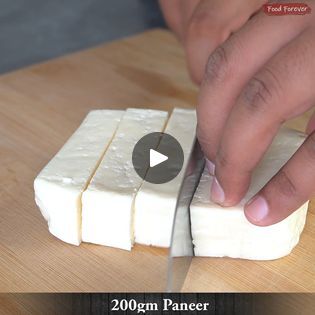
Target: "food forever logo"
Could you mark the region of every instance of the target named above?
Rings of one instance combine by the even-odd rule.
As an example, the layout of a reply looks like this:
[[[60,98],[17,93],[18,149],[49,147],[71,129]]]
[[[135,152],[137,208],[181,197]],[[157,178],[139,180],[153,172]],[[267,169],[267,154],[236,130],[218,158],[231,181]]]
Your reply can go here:
[[[311,12],[311,7],[304,3],[268,3],[263,5],[263,9],[266,14],[269,15],[301,15],[310,14]]]

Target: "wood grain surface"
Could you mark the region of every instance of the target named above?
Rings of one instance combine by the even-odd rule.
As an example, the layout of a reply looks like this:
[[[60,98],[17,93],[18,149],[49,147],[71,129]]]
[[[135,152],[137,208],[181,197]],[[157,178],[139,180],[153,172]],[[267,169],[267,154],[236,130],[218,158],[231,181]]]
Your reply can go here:
[[[66,244],[50,235],[46,224],[34,202],[33,180],[42,168],[59,149],[76,128],[89,110],[97,108],[123,108],[132,107],[155,108],[169,110],[176,106],[191,107],[196,103],[197,87],[192,84],[187,75],[183,51],[173,36],[166,31],[154,30],[134,37],[118,41],[13,72],[0,77],[0,286],[0,292],[43,292],[158,291],[165,290],[167,250],[137,245],[131,252],[84,243],[79,247]],[[194,258],[184,286],[183,291],[299,291],[315,291],[315,208],[313,203],[309,210],[306,227],[300,242],[291,255],[275,261],[262,262],[223,258]],[[291,123],[292,126],[303,129],[308,113]]]

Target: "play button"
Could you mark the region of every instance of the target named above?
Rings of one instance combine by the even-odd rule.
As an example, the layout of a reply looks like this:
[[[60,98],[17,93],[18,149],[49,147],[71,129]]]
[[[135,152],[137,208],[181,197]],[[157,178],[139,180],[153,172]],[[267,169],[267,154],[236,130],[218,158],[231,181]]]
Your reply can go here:
[[[175,178],[181,170],[183,165],[184,157],[183,151],[179,143],[175,138],[168,134],[159,132],[155,132],[146,135],[137,142],[132,153],[132,161],[135,170],[140,177],[146,181],[155,184],[161,184],[169,181]]]
[[[162,154],[155,150],[151,149],[150,150],[150,167],[153,167],[167,160],[168,158],[167,156]]]

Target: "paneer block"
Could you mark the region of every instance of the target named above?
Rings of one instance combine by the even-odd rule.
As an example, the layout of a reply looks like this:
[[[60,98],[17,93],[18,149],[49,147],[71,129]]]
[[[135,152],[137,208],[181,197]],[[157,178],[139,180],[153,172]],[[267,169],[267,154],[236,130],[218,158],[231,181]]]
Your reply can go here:
[[[135,242],[138,243],[162,247],[169,247],[171,238],[175,210],[177,200],[191,151],[195,142],[196,132],[196,114],[195,110],[189,109],[183,109],[175,108],[168,122],[164,132],[173,136],[180,143],[184,153],[184,161],[182,169],[178,175],[172,180],[166,183],[160,184],[154,184],[144,181],[135,199]]]
[[[34,182],[35,200],[48,224],[49,230],[56,237],[70,244],[79,245],[81,241],[81,196],[88,184],[108,146],[116,130],[123,112],[118,110],[95,110],[90,112],[79,127],[66,143],[48,164],[44,168],[36,178]]]
[[[132,164],[132,154],[134,146],[142,137],[151,132],[159,132],[163,130],[168,116],[167,112],[154,110],[142,109],[128,109],[122,119],[114,138],[87,189],[83,194],[82,199],[82,237],[83,241],[130,250],[134,241],[133,223],[134,209],[133,210],[135,196],[142,182],[142,180],[135,171]]]
[[[298,242],[300,235],[303,230],[306,218],[308,203],[306,203],[284,220],[271,226],[263,227],[255,226],[246,219],[243,208],[246,202],[260,190],[278,171],[289,159],[303,142],[305,138],[304,134],[290,129],[282,128],[274,140],[271,146],[254,172],[249,190],[244,198],[239,205],[232,207],[222,207],[210,201],[210,191],[213,178],[206,169],[204,171],[190,208],[191,214],[192,233],[196,256],[224,257],[223,256],[256,260],[270,260],[279,258],[289,254]]]

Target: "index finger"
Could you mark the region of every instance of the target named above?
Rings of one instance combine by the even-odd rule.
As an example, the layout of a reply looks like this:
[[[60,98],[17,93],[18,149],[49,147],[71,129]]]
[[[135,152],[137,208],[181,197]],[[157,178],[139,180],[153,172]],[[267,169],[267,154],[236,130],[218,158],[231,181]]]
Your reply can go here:
[[[212,190],[212,200],[228,207],[237,204],[245,194],[249,185],[252,171],[256,166],[266,151],[281,124],[285,121],[305,111],[312,106],[315,99],[315,91],[312,87],[315,77],[315,62],[312,56],[315,50],[315,44],[310,38],[314,36],[314,32],[306,32],[277,53],[250,81],[241,94],[232,110],[225,126],[215,161],[215,172],[216,180]]]
[[[229,115],[236,102],[239,95],[248,82],[263,65],[283,47],[299,35],[307,27],[306,18],[298,19],[294,16],[282,16],[280,19],[273,16],[268,16],[260,12],[243,26],[239,31],[234,34],[212,53],[208,61],[204,78],[201,86],[197,108],[198,124],[197,132],[199,141],[207,158],[213,162],[217,153],[220,141],[222,135]]]

